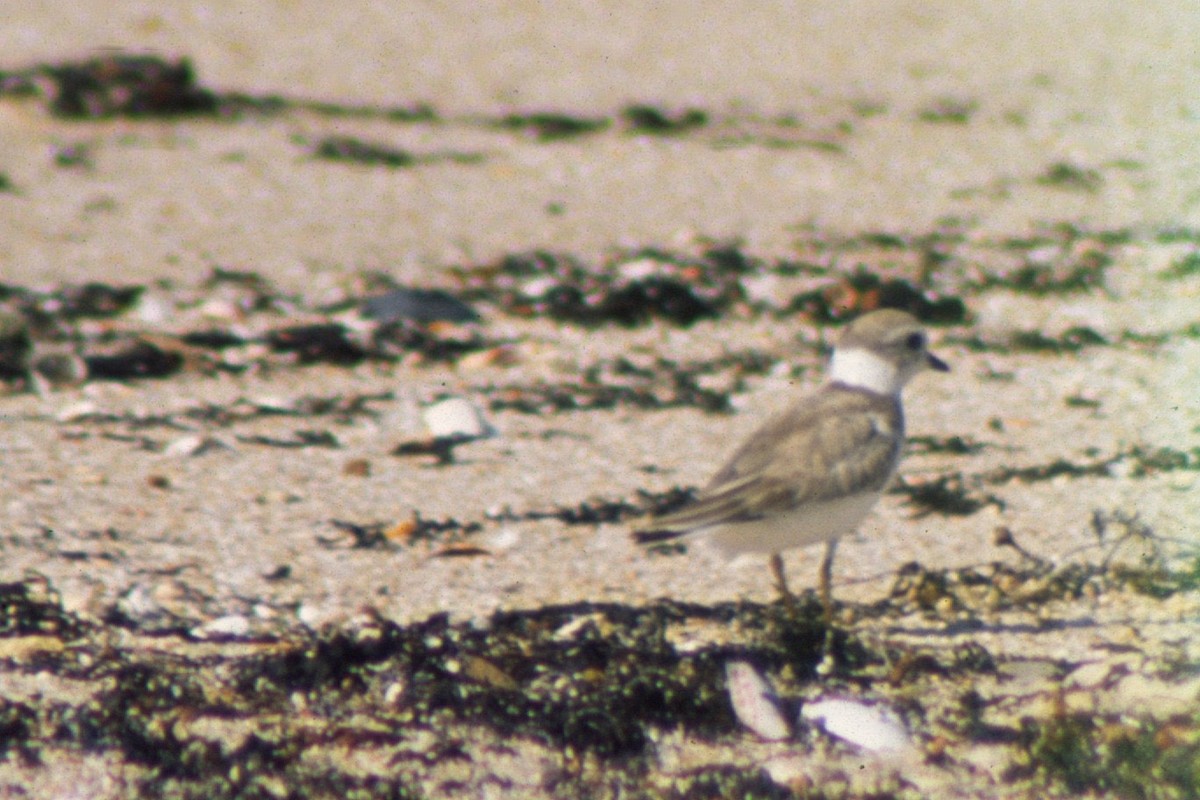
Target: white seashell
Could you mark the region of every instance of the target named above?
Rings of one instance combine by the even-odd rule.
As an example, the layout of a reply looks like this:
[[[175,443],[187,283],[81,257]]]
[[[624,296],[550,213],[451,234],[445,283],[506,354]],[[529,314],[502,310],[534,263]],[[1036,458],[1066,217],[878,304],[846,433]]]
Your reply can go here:
[[[590,625],[593,626],[597,625],[603,618],[603,614],[591,614],[583,616],[577,617],[567,622],[554,632],[553,637],[556,641],[568,641],[574,639],[586,628]]]
[[[250,633],[251,626],[248,618],[242,615],[226,615],[212,620],[191,630],[191,634],[200,639],[219,639],[243,637]]]
[[[332,603],[319,603],[302,602],[296,610],[296,616],[300,623],[314,630],[327,629],[333,626],[346,626],[348,613],[345,609]]]
[[[131,315],[142,323],[153,324],[161,324],[170,320],[175,314],[174,304],[168,296],[145,292],[140,297],[136,305],[131,311]]]
[[[99,409],[94,402],[88,400],[85,400],[70,404],[59,410],[56,415],[56,421],[62,423],[78,421],[80,419],[89,415],[98,413]]]
[[[784,282],[779,276],[769,273],[764,275],[754,276],[747,276],[740,281],[740,285],[745,293],[746,299],[751,302],[767,304],[774,302],[784,294]]]
[[[390,707],[395,707],[400,705],[404,698],[407,688],[406,683],[402,680],[398,680],[389,684],[384,691],[383,696],[383,700],[386,705]]]
[[[785,787],[794,787],[799,783],[810,781],[813,773],[813,765],[810,760],[799,757],[793,753],[789,753],[766,759],[761,766],[768,776],[775,784]]]
[[[762,738],[768,740],[780,740],[789,738],[793,732],[781,710],[781,704],[767,680],[748,662],[735,660],[726,663],[726,673],[729,695],[736,716],[742,724]]]
[[[663,263],[652,258],[639,258],[621,263],[617,267],[617,272],[624,280],[633,281],[648,278],[663,272]]]
[[[295,404],[282,398],[270,395],[261,395],[251,399],[251,403],[259,410],[266,411],[288,412],[294,409]]]
[[[164,455],[171,457],[184,457],[193,455],[199,450],[204,443],[204,437],[200,435],[190,434],[178,438],[174,440],[163,449]]]
[[[525,283],[521,288],[522,293],[530,298],[538,299],[543,297],[553,289],[558,286],[558,280],[551,276],[541,276],[533,279]]]
[[[139,583],[132,586],[118,601],[118,606],[123,613],[135,619],[147,618],[161,612],[161,607],[154,598],[148,585],[143,583]]]
[[[806,702],[800,712],[800,720],[818,726],[827,733],[865,750],[873,752],[893,752],[906,750],[912,746],[911,737],[899,716],[889,707],[881,703],[869,703],[856,699],[835,697]]]
[[[485,541],[488,548],[495,552],[502,552],[510,550],[518,544],[520,540],[520,531],[515,527],[505,526],[489,536],[485,537]]]
[[[437,438],[479,438],[492,435],[494,430],[484,417],[482,411],[470,401],[461,397],[450,397],[426,407],[423,411],[424,422],[430,434]]]
[[[169,457],[180,458],[202,455],[211,451],[221,449],[233,449],[230,444],[219,438],[194,434],[188,434],[174,440],[164,447],[163,454]]]

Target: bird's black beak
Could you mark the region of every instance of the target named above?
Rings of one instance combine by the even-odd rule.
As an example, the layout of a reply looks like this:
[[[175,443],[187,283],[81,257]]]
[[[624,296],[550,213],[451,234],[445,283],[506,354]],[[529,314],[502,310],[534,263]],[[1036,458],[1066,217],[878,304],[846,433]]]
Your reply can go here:
[[[950,368],[948,364],[936,356],[931,353],[926,353],[927,357],[927,365],[932,369],[942,372],[949,372]]]

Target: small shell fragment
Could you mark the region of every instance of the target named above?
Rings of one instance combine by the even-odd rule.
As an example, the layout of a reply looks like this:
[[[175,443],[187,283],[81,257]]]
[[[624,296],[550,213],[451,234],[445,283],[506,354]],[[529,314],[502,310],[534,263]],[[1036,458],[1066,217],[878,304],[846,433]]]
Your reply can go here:
[[[95,403],[89,400],[84,400],[67,405],[58,411],[55,416],[57,422],[64,423],[77,422],[90,415],[99,413],[99,409]]]
[[[235,449],[230,443],[219,437],[208,435],[186,435],[173,441],[164,448],[164,455],[179,457],[200,456],[214,451]]]
[[[482,411],[468,399],[460,397],[449,397],[432,404],[423,410],[423,419],[430,434],[437,438],[460,438],[469,439],[485,437],[493,434],[494,430],[484,417]]]
[[[801,721],[818,726],[828,734],[841,739],[861,749],[872,752],[896,752],[906,750],[912,746],[910,734],[897,714],[888,706],[882,703],[869,703],[855,698],[841,697],[830,697],[807,702],[803,706],[800,713]]]
[[[792,731],[781,709],[781,702],[766,679],[749,662],[734,660],[726,663],[726,678],[731,702],[736,716],[743,725],[765,740],[782,740],[791,737]]]
[[[197,639],[208,640],[217,640],[234,639],[247,636],[251,630],[251,623],[245,616],[238,614],[232,614],[214,619],[204,624],[191,629],[190,633]]]

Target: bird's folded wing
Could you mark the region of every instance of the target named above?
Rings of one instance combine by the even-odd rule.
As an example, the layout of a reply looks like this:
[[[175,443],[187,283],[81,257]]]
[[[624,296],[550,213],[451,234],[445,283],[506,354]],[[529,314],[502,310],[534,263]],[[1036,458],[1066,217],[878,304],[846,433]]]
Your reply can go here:
[[[838,393],[818,397],[825,402],[807,403],[781,415],[761,428],[739,449],[694,502],[679,511],[647,521],[638,539],[650,541],[710,526],[750,521],[795,509],[807,503],[818,503],[861,492],[882,490],[894,468],[903,438],[903,424],[898,405],[887,398],[856,393]]]

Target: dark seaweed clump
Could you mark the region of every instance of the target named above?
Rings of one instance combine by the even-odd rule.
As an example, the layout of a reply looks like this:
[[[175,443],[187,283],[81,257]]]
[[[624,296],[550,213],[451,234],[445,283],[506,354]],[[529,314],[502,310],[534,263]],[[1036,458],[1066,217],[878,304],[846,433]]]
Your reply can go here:
[[[918,286],[909,280],[901,278],[884,278],[873,272],[860,268],[836,284],[801,293],[794,296],[784,311],[803,313],[821,322],[831,323],[848,321],[861,314],[880,308],[893,308],[907,311],[924,323],[938,325],[962,324],[967,319],[967,307],[960,297],[942,296]]]
[[[173,62],[157,57],[116,54],[81,62],[45,66],[42,71],[48,82],[46,88],[52,113],[67,118],[96,118],[118,116],[167,116],[183,114],[212,114],[218,109],[218,99],[215,94],[197,84],[190,61],[186,57]]]
[[[367,609],[351,621],[317,631],[291,629],[223,649],[189,642],[188,630],[157,630],[126,619],[122,637],[66,614],[44,583],[0,585],[0,643],[5,646],[4,670],[36,672],[95,686],[91,692],[0,700],[0,748],[31,766],[63,751],[102,753],[124,765],[140,797],[280,796],[280,786],[299,795],[420,798],[430,776],[455,763],[486,769],[489,750],[533,746],[562,767],[543,774],[551,793],[584,794],[654,775],[656,732],[674,731],[712,742],[740,734],[727,695],[723,667],[730,658],[745,659],[771,675],[785,702],[813,681],[825,638],[818,601],[807,594],[794,604],[727,603],[703,605],[658,601],[645,606],[587,603],[497,613],[482,623],[452,623],[444,614],[402,627]],[[982,646],[940,647],[885,644],[886,652],[874,651],[843,630],[833,640],[840,671],[821,685],[835,691],[901,692],[916,723],[962,740],[1004,741],[1013,745],[1004,780],[1037,782],[1074,791],[1111,791],[1141,797],[1186,797],[1200,763],[1196,716],[1181,712],[1165,720],[1129,715],[1056,714],[1044,719],[997,720],[984,700],[964,701],[969,713],[957,721],[919,691],[927,682],[975,687],[979,676],[996,672],[998,660]],[[891,618],[914,613],[979,625],[979,614],[1002,609],[1034,610],[1122,586],[1159,598],[1195,589],[1198,561],[1174,571],[1154,556],[1137,564],[1061,564],[1026,556],[1018,565],[996,564],[933,571],[912,563],[901,570],[889,597],[856,613]],[[646,797],[681,797],[735,789],[756,796],[780,796],[760,771],[711,764],[664,783],[636,783]],[[1153,555],[1154,535],[1132,515],[1096,513],[1096,535],[1117,548],[1132,537]],[[679,633],[698,627],[735,631],[731,643],[679,647]],[[345,765],[345,752],[371,753],[369,770]],[[1160,787],[1141,794],[1136,786]]]
[[[51,635],[69,638],[81,635],[88,628],[76,618],[63,611],[57,597],[45,591],[45,587],[38,582],[21,582],[0,584],[0,637],[35,635]]]
[[[633,274],[623,274],[620,264],[588,266],[573,257],[544,251],[510,255],[493,264],[460,269],[460,278],[468,288],[468,296],[489,299],[518,316],[542,316],[592,327],[613,323],[632,328],[658,318],[681,326],[716,317],[743,295],[738,278],[755,268],[737,249],[713,248],[696,258],[649,251],[631,255],[624,263],[643,262]]]
[[[504,116],[497,123],[498,127],[527,132],[541,141],[551,141],[576,137],[601,132],[610,126],[611,122],[607,117],[582,117],[556,112],[533,112],[531,113],[515,113]]]

